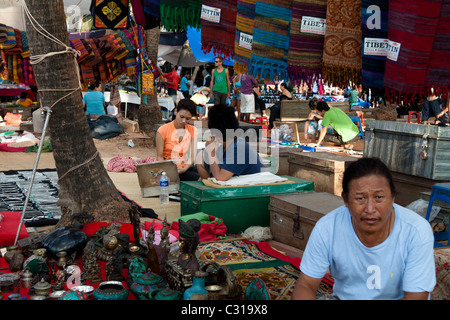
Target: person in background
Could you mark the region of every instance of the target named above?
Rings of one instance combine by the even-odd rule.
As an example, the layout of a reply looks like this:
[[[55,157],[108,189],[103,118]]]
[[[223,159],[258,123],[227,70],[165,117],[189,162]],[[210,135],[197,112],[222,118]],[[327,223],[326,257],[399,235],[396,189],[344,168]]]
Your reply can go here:
[[[273,129],[274,125],[274,121],[275,121],[278,119],[280,119],[281,113],[281,104],[283,100],[289,100],[289,99],[286,95],[282,94],[280,97],[278,102],[277,102],[269,108],[270,112],[269,119],[269,129]]]
[[[349,104],[349,111],[351,111],[353,106],[357,106],[358,104],[358,93],[357,86],[353,84],[351,92],[350,90],[348,94]]]
[[[203,78],[204,76],[203,83],[203,87],[207,87],[210,88],[211,84],[211,76],[206,69],[203,69],[202,72]]]
[[[265,102],[260,98],[262,95],[259,85],[257,85],[253,87],[253,92],[255,100],[255,112],[257,108],[258,109],[261,111],[262,116],[266,116],[266,109]]]
[[[231,97],[231,102],[230,106],[236,110],[238,119],[240,118],[241,97],[241,90],[240,92],[241,84],[241,74],[236,70],[235,69],[235,73],[232,79],[233,83],[233,94]]]
[[[284,95],[289,98],[288,99],[288,100],[292,100],[292,91],[288,86],[286,82],[282,82],[280,85],[280,89],[281,93],[280,95]]]
[[[447,100],[447,105],[436,117],[436,119],[435,124],[439,126],[444,126],[448,124],[449,122],[449,117],[450,103],[450,99]]]
[[[220,105],[218,104],[227,105],[227,99],[230,99],[230,87],[229,74],[228,69],[224,68],[223,63],[223,57],[219,56],[215,58],[215,67],[213,71],[210,87],[213,93],[214,105]]]
[[[88,86],[89,92],[84,95],[83,99],[83,103],[84,109],[86,114],[95,115],[102,115],[106,114],[105,109],[105,98],[103,93],[101,90],[101,82],[96,82]]]
[[[164,81],[165,84],[168,92],[168,94],[173,100],[176,107],[177,103],[177,94],[180,78],[177,72],[178,66],[176,65],[172,65],[171,68],[171,72],[167,73],[166,72],[163,76],[165,80]]]
[[[374,158],[361,158],[348,166],[344,173],[342,197],[345,205],[338,208],[327,214],[316,223],[308,240],[300,265],[301,274],[294,287],[291,299],[316,299],[316,294],[323,277],[329,270],[334,280],[333,293],[334,299],[349,300],[392,300],[397,299],[426,300],[436,284],[436,274],[433,248],[434,238],[429,222],[416,213],[395,203],[396,189],[391,173],[381,160]]]
[[[322,126],[317,143],[314,143],[313,146],[320,146],[324,139],[328,129],[328,126],[331,125],[335,132],[339,143],[347,149],[352,149],[353,145],[350,144],[357,136],[359,132],[358,128],[348,115],[344,113],[340,108],[330,107],[327,103],[323,101],[319,101],[317,104],[317,109],[320,113],[323,118],[322,122],[319,124]]]
[[[179,103],[176,109],[176,115],[174,120],[162,126],[157,130],[156,141],[157,161],[172,160],[176,163],[178,170],[180,181],[194,181],[198,180],[199,176],[196,170],[195,166],[193,166],[196,154],[197,146],[198,132],[195,126],[188,124],[191,118],[196,115],[196,104],[192,101],[188,99],[182,99]]]
[[[257,152],[245,141],[244,137],[236,136],[236,131],[239,127],[239,123],[232,108],[230,108],[225,105],[215,105],[209,110],[208,117],[208,127],[211,131],[211,138],[206,142],[204,151],[199,154],[196,161],[198,173],[202,179],[206,179],[212,176],[219,181],[226,181],[235,175],[237,176],[257,173],[261,172],[262,166],[262,162]]]
[[[424,101],[421,113],[422,113],[422,118],[423,124],[429,124],[429,121],[428,121],[430,117],[434,116],[438,119],[438,115],[442,112],[440,104],[440,100],[438,96],[434,93],[434,89],[432,88],[430,93]]]
[[[24,107],[28,107],[36,103],[32,101],[32,100],[28,98],[28,95],[26,91],[22,91],[24,92],[21,92],[20,97],[17,101],[16,104],[18,104]]]
[[[189,81],[191,77],[190,73],[188,72],[186,72],[182,78],[181,80],[180,87],[180,91],[182,92],[185,99],[189,99],[191,97],[189,91],[190,85]]]
[[[240,109],[238,113],[238,120],[248,122],[250,119],[250,114],[255,112],[255,101],[254,92],[253,88],[258,85],[257,84],[256,80],[250,75],[241,74],[240,80],[241,82],[241,100]]]
[[[315,142],[317,133],[318,131],[319,133],[322,128],[321,124],[320,126],[319,124],[319,120],[323,119],[322,115],[320,113],[317,109],[317,104],[320,100],[316,97],[313,97],[309,102],[308,104],[311,111],[308,116],[308,120],[305,122],[304,131],[304,138],[307,142],[308,141],[310,140],[310,136],[312,136],[312,141]]]

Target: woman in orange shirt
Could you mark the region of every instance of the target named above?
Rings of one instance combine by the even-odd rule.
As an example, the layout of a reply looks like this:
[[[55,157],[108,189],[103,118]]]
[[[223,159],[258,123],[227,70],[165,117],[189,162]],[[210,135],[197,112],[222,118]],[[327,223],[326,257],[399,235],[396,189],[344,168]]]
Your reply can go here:
[[[179,103],[176,109],[176,116],[173,121],[162,126],[157,130],[156,139],[157,161],[168,160],[173,160],[177,164],[180,181],[196,181],[200,177],[194,165],[193,167],[196,153],[198,130],[193,126],[188,124],[189,120],[196,115],[196,104],[189,99],[182,99]]]

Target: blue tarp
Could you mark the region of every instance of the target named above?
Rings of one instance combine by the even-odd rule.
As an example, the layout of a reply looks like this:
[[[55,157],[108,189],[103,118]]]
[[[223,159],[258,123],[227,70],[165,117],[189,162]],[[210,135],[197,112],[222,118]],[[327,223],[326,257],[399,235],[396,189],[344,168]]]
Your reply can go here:
[[[215,57],[214,53],[211,50],[210,52],[205,54],[201,49],[201,31],[191,27],[188,27],[187,32],[187,39],[188,37],[190,47],[195,57],[198,61],[205,62],[214,63]],[[233,66],[234,64],[234,58],[233,60],[225,59],[224,57],[224,63],[222,64],[229,66]]]

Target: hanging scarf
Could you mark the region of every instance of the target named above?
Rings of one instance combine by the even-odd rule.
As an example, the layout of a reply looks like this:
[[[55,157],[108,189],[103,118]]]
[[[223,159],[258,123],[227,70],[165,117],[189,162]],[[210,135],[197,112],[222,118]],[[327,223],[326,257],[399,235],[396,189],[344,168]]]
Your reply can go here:
[[[395,101],[400,102],[400,100],[407,102],[413,101],[417,97],[426,94],[424,85],[428,67],[432,51],[440,14],[441,5],[441,1],[417,0],[389,0],[389,13],[388,28],[389,40],[400,44],[397,61],[394,61],[388,57],[386,62],[384,82],[386,89],[387,98],[391,101]]]
[[[438,95],[442,94],[444,99],[448,99],[448,93],[450,89],[450,0],[442,0],[442,3],[435,37],[425,80],[425,86],[428,92],[432,87]]]
[[[263,79],[271,81],[278,80],[289,81],[287,72],[288,66],[287,59],[289,44],[290,23],[292,12],[292,0],[274,1],[276,0],[257,0],[255,11],[255,21],[253,33],[252,53],[249,68],[249,73],[256,79]]]
[[[154,17],[159,18],[160,18],[160,0],[144,0],[144,4],[143,8],[145,13]]]
[[[201,42],[202,46],[201,48],[204,53],[208,53],[213,51],[214,55],[220,55],[230,59],[234,58],[235,37],[236,29],[236,20],[237,0],[224,0],[220,1],[204,0],[202,5],[220,9],[220,22],[215,22],[209,21],[205,19],[201,19]]]
[[[234,69],[241,73],[248,74],[248,66],[250,63],[251,54],[252,50],[252,43],[247,40],[253,39],[253,30],[254,26],[255,12],[256,0],[237,0],[236,30],[234,52]]]
[[[14,29],[15,45],[15,46],[9,49],[5,49],[6,54],[11,55],[21,54],[22,52],[22,46],[21,31],[17,29]]]
[[[129,0],[94,0],[91,6],[92,14],[94,18],[94,28],[115,29],[122,29],[127,28],[128,23],[129,9]]]
[[[326,27],[324,43],[323,64],[323,79],[334,86],[343,87],[349,86],[351,82],[358,85],[361,83],[361,71],[362,67],[361,52],[361,0],[329,0],[327,4]]]
[[[382,89],[384,88],[384,77],[386,58],[386,54],[383,55],[377,47],[378,44],[386,44],[380,41],[388,41],[388,29],[387,25],[388,21],[388,0],[362,0],[361,12],[362,22],[362,42],[363,46],[362,57],[362,85],[373,90]],[[374,5],[380,9],[380,13],[374,12],[368,8]]]
[[[189,26],[197,29],[201,26],[200,21],[200,17],[202,2],[201,0],[160,0],[160,11],[161,25],[168,31],[180,32],[181,31],[186,31]]]
[[[313,28],[307,29],[312,22],[325,23],[326,16],[327,0],[293,0],[292,16],[291,23],[289,48],[288,57],[288,71],[292,84],[300,84],[303,79],[311,86],[312,78],[318,79],[321,75],[324,39],[324,35],[319,28]],[[302,19],[304,24],[302,26]]]
[[[21,31],[22,47],[22,54],[21,54],[23,58],[28,58],[30,57],[30,53],[29,48],[27,35],[26,31]]]

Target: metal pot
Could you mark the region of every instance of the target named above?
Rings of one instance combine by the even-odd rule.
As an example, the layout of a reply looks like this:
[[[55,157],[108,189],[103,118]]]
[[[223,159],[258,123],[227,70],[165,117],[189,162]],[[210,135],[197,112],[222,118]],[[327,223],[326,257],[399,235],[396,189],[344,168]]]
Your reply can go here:
[[[42,278],[33,288],[34,288],[36,295],[41,295],[46,296],[48,295],[50,291],[51,285]]]

